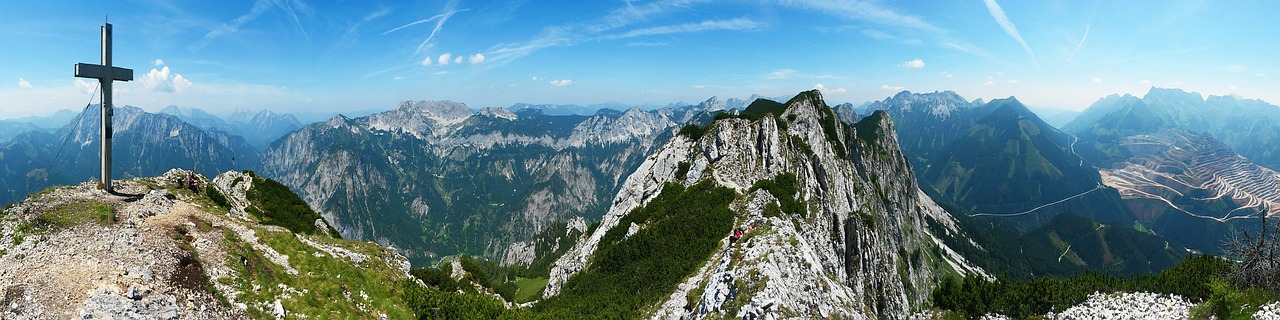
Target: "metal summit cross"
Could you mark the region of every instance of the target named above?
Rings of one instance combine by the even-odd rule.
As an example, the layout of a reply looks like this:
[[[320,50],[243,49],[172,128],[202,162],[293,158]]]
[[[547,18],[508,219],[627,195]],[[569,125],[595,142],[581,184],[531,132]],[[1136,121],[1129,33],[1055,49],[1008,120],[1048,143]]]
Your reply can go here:
[[[101,98],[100,150],[101,162],[101,181],[106,192],[112,192],[111,175],[112,118],[113,113],[112,96],[112,85],[114,81],[133,81],[133,70],[112,66],[112,27],[111,23],[106,23],[101,30],[102,35],[101,65],[79,63],[75,64],[75,77],[97,79],[100,83],[102,93]]]

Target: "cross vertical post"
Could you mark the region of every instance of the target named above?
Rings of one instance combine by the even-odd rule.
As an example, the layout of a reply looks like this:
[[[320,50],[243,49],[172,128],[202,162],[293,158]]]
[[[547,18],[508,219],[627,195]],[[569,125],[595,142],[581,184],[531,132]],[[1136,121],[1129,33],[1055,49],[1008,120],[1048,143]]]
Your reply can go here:
[[[112,85],[114,81],[133,81],[133,70],[112,66],[112,26],[109,22],[102,27],[102,44],[101,55],[102,65],[79,63],[75,65],[75,76],[83,78],[94,78],[99,80],[102,93],[100,106],[101,112],[100,134],[101,178],[105,192],[112,192],[111,176],[112,140],[113,133],[112,122],[113,111],[112,96]]]

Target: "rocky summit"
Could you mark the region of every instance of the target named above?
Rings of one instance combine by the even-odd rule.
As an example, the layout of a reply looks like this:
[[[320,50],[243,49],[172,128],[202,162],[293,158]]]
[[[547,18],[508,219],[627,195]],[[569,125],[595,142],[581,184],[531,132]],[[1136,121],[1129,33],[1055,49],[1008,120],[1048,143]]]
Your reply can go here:
[[[89,182],[74,186],[50,188],[4,210],[0,223],[0,319],[84,318],[89,319],[223,319],[254,318],[407,318],[413,316],[393,294],[397,284],[408,279],[408,261],[391,250],[373,244],[342,240],[325,234],[328,225],[322,220],[309,221],[318,232],[308,234],[269,224],[281,220],[279,216],[266,219],[253,213],[274,209],[272,204],[253,201],[266,185],[252,174],[227,172],[212,180],[176,169],[159,176],[118,181],[116,194],[108,194]]]
[[[719,316],[741,318],[773,317],[902,318],[925,302],[937,276],[944,274],[985,274],[943,244],[927,225],[940,225],[942,232],[958,232],[954,219],[920,191],[898,145],[891,120],[880,111],[852,125],[842,123],[817,91],[804,92],[784,104],[759,99],[736,116],[720,117],[700,134],[689,128],[654,153],[628,178],[601,223],[555,263],[545,296],[572,294],[576,274],[604,269],[600,250],[622,246],[661,221],[636,221],[641,208],[663,197],[672,184],[694,188],[707,183],[733,190],[737,195],[730,205],[734,232],[724,231],[708,261],[661,299],[652,316],[663,318],[698,318]],[[625,229],[625,240],[613,240]]]

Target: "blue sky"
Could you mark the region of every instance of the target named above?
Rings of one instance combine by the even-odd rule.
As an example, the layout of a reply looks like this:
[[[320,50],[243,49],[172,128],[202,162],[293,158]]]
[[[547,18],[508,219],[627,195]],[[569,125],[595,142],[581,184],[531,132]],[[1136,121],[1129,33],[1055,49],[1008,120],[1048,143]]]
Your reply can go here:
[[[0,3],[0,118],[48,114],[60,109],[78,109],[88,102],[96,82],[78,82],[72,75],[75,62],[99,62],[99,28],[108,14],[115,31],[115,65],[135,69],[135,81],[117,85],[116,102],[155,111],[169,105],[196,107],[223,114],[241,108],[296,112],[335,112],[391,108],[401,100],[455,100],[474,108],[529,103],[589,104],[614,102],[659,105],[680,101],[694,103],[710,97],[790,96],[802,90],[820,87],[829,103],[877,101],[904,89],[919,92],[951,89],[970,99],[1015,96],[1030,106],[1079,110],[1108,93],[1144,94],[1150,86],[1181,88],[1209,95],[1232,94],[1280,103],[1280,41],[1276,41],[1280,3],[1269,1],[1210,2],[1200,1],[841,1],[835,0],[675,1],[355,1],[263,0],[238,2],[208,1],[29,1]]]

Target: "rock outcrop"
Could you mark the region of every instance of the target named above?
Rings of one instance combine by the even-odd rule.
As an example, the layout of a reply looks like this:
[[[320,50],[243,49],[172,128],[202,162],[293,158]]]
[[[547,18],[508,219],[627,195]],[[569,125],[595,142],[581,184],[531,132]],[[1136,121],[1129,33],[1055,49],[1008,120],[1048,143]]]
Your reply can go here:
[[[0,224],[0,319],[84,318],[209,319],[260,318],[271,314],[328,317],[413,316],[411,311],[387,301],[373,301],[366,296],[332,296],[332,287],[382,297],[392,294],[390,285],[409,278],[407,260],[390,249],[318,235],[295,234],[281,227],[260,224],[255,217],[245,213],[249,184],[241,173],[229,172],[212,181],[197,175],[196,183],[218,191],[194,191],[184,188],[187,172],[174,169],[162,176],[117,181],[117,193],[109,194],[88,183],[43,191],[4,211]],[[340,279],[342,274],[358,276],[349,281]],[[224,201],[206,194],[226,195]],[[219,204],[226,200],[235,210]]]
[[[677,136],[649,157],[627,179],[598,227],[556,262],[544,296],[557,295],[566,280],[588,267],[601,238],[611,229],[631,227],[617,224],[631,211],[657,197],[665,183],[694,184],[705,179],[738,191],[740,195],[731,207],[737,214],[735,225],[747,231],[741,240],[731,241],[728,233],[722,241],[723,248],[714,253],[706,265],[683,283],[651,315],[663,318],[686,317],[699,318],[715,314],[732,317],[786,316],[854,318],[905,318],[913,307],[922,305],[941,273],[983,273],[938,241],[927,226],[931,221],[947,232],[959,232],[951,215],[937,206],[916,186],[915,178],[901,153],[891,121],[880,111],[851,126],[841,123],[816,90],[802,93],[787,103],[784,111],[755,120],[735,118],[717,120],[699,137]],[[778,195],[751,186],[784,175],[794,175],[797,188],[795,195],[781,195],[799,203],[807,213],[776,213],[769,208],[781,204]]]

